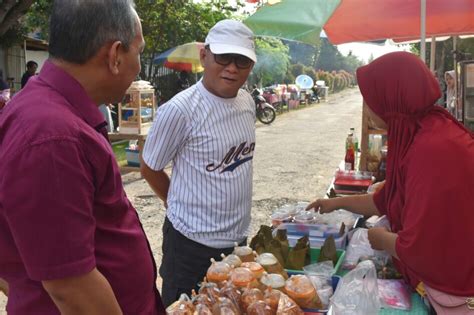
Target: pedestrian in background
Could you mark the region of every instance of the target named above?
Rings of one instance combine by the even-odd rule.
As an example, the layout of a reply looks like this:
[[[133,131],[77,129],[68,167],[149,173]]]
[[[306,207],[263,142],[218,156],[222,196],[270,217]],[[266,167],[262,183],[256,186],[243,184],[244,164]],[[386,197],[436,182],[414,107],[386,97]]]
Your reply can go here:
[[[37,67],[38,69],[38,64],[34,61],[28,61],[26,65],[26,70],[22,77],[21,82],[21,88],[23,89],[26,85],[28,81],[32,76],[36,75]]]

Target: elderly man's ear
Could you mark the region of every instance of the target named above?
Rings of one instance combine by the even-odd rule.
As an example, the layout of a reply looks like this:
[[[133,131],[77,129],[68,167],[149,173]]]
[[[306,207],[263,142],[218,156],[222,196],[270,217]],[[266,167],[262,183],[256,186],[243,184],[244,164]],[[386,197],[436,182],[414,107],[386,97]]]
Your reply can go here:
[[[122,43],[119,41],[115,41],[110,47],[107,54],[108,60],[108,65],[109,69],[114,75],[118,75],[120,71],[121,59],[120,55],[121,57]]]

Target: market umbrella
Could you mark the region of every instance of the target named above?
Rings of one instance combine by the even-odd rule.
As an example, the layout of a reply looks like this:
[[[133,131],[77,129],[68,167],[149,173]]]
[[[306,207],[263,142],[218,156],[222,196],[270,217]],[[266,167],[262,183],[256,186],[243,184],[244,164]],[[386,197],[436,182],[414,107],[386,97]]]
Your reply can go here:
[[[387,39],[406,40],[431,37],[474,34],[474,1],[470,0],[348,0],[282,0],[279,4],[262,6],[255,14],[243,21],[258,35],[274,36],[314,44],[319,40],[320,31],[322,27],[332,44],[339,44],[353,42],[363,42]],[[425,19],[425,23],[420,22]]]
[[[257,36],[271,36],[303,42],[310,44],[317,44],[319,40],[319,36],[324,25],[328,19],[341,2],[341,0],[282,0],[281,2],[260,7],[254,14],[247,18],[244,22]]]
[[[167,50],[154,58],[154,63],[161,64],[165,67],[179,71],[184,71],[196,73],[204,71],[204,69],[201,64],[199,54],[200,50],[204,47],[204,43],[198,42],[191,42],[174,47]]]
[[[426,6],[425,35],[421,32],[422,25],[421,21],[423,16],[422,1],[418,0],[342,0],[339,6],[328,20],[324,26],[324,30],[330,41],[335,45],[344,43],[370,41],[390,38],[399,41],[414,40],[424,36],[432,37],[474,34],[474,0],[426,0]]]

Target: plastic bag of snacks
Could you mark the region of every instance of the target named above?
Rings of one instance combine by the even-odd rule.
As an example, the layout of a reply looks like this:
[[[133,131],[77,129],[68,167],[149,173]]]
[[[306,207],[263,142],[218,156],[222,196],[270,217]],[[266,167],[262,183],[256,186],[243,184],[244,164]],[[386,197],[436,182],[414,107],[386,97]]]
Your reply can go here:
[[[323,306],[319,297],[314,287],[309,279],[304,275],[295,275],[288,279],[285,286],[285,290],[289,297],[295,301],[301,308],[317,309],[321,309]]]
[[[166,313],[169,315],[193,315],[193,314],[195,310],[194,306],[190,299],[186,294],[182,294],[179,299],[172,304],[166,308]]]
[[[304,313],[298,304],[294,301],[287,295],[281,292],[276,315],[303,315]]]

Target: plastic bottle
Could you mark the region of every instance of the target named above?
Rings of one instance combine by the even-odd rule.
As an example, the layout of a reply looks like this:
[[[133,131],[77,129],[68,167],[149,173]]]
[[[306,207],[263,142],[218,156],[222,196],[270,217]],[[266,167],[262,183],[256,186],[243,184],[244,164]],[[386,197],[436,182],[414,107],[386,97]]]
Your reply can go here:
[[[354,147],[353,134],[350,132],[349,132],[346,139],[346,152],[350,146]]]
[[[353,142],[354,146],[354,151],[357,153],[359,150],[359,141],[356,135],[355,134],[355,129],[353,126],[351,129],[350,127],[350,132],[352,135]]]
[[[344,162],[345,160],[345,170],[347,171],[351,170],[354,170],[355,160],[355,153],[354,149],[353,138],[351,134],[349,133],[347,138],[346,141],[346,152]]]

